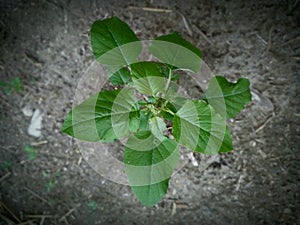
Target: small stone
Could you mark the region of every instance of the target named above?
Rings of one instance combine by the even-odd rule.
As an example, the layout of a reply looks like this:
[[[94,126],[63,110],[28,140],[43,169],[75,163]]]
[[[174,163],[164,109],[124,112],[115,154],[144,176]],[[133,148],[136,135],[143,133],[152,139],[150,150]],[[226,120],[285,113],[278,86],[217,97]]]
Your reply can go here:
[[[191,162],[191,163],[194,167],[198,167],[199,165],[197,161],[193,155],[192,151],[191,153],[187,154],[188,157]]]
[[[38,109],[36,109],[33,114],[28,130],[28,134],[35,137],[39,137],[41,136],[42,120],[43,116],[42,112]]]
[[[22,113],[26,116],[29,117],[33,115],[33,110],[29,107],[31,106],[27,105],[22,109]]]
[[[173,189],[172,194],[173,196],[176,195],[177,192],[176,189]]]
[[[250,145],[251,147],[255,147],[256,146],[256,142],[254,141],[250,141]]]

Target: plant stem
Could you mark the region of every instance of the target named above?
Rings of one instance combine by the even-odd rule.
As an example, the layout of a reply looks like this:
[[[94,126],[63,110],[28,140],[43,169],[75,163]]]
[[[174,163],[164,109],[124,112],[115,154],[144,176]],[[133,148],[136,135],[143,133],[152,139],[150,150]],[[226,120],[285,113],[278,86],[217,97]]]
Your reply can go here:
[[[169,113],[174,116],[175,113],[173,112],[169,109],[165,109],[164,111]]]
[[[171,80],[172,76],[172,69],[169,69],[168,79],[165,87],[165,95],[167,95],[167,94]]]

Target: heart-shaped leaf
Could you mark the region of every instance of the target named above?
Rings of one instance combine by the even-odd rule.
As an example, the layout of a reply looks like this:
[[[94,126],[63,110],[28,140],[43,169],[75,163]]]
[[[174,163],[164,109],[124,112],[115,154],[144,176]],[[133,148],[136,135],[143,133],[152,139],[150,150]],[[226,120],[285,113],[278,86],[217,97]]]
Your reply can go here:
[[[160,140],[155,137],[150,131],[146,131],[142,132],[139,132],[130,137],[125,147],[124,156],[125,170],[131,187],[136,196],[143,205],[150,206],[154,205],[166,194],[168,187],[168,182],[179,160],[179,153],[177,145],[175,142],[167,138]]]
[[[161,36],[152,41],[149,50],[153,55],[159,59],[164,63],[171,65],[176,68],[183,69],[188,69],[193,71],[198,72],[200,68],[202,54],[200,50],[195,47],[189,42],[181,37],[177,32],[167,35]]]
[[[124,67],[122,68],[110,75],[109,80],[113,83],[111,84],[118,85],[123,85],[128,83],[131,79],[131,75],[129,69],[126,67]]]
[[[78,139],[94,142],[99,141],[110,141],[126,136],[131,131],[136,131],[139,126],[139,113],[136,104],[136,98],[130,89],[122,89],[124,90],[104,91],[92,96],[76,107],[68,114],[67,118],[62,127],[62,131],[67,134]]]
[[[155,116],[149,120],[149,127],[152,133],[157,139],[162,140],[166,137],[163,134],[163,133],[167,128],[165,123],[163,119],[159,117]]]
[[[116,17],[112,17],[107,19],[95,21],[92,26],[91,31],[91,43],[93,51],[95,57],[100,63],[108,65],[119,66],[115,71],[126,65],[128,65],[134,62],[141,51],[141,44],[135,34],[126,23],[122,21]]]
[[[137,90],[143,94],[155,96],[156,95],[163,92],[165,88],[166,79],[165,77],[164,64],[156,62],[139,62],[131,65],[132,75],[134,86]]]
[[[232,142],[230,133],[225,121],[220,115],[216,113],[210,105],[203,101],[189,100],[182,106],[182,108],[174,115],[173,134],[177,142],[189,148],[190,150],[207,154],[215,154],[219,152],[226,152],[232,150]]]
[[[240,78],[236,83],[232,83],[226,80],[226,78],[221,76],[216,76],[211,79],[209,86],[205,94],[205,98],[208,102],[220,115],[227,118],[231,118],[235,116],[243,109],[245,105],[251,101],[251,94],[249,86],[250,84],[249,80],[245,78]]]

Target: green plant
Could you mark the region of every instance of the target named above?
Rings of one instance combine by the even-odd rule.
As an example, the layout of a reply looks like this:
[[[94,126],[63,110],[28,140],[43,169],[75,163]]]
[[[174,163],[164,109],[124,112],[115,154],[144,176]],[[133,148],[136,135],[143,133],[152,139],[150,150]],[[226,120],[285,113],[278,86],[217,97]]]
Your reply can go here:
[[[183,146],[193,151],[206,154],[214,154],[232,151],[232,142],[230,133],[226,123],[226,118],[231,118],[238,114],[251,99],[248,80],[242,77],[235,83],[231,83],[221,76],[212,77],[203,99],[188,99],[181,96],[177,82],[183,71],[198,73],[203,65],[201,58],[201,51],[184,39],[177,33],[161,36],[150,42],[149,52],[160,61],[137,61],[143,46],[134,33],[126,23],[116,17],[94,22],[91,29],[91,44],[95,58],[109,70],[109,81],[117,87],[113,90],[102,91],[92,96],[74,108],[68,115],[62,127],[63,132],[78,139],[93,142],[108,142],[127,137],[123,158],[128,179],[133,191],[141,203],[147,206],[153,206],[166,194],[169,180],[179,160],[179,148]]]
[[[55,172],[50,178],[50,180],[45,184],[46,190],[47,188],[47,192],[50,192],[53,188],[55,185],[55,183],[57,179],[60,175],[60,173],[59,172]],[[48,178],[49,176],[49,174],[47,172],[43,171],[42,173],[43,177],[44,177]]]
[[[92,200],[88,202],[87,206],[89,210],[94,211],[98,208],[98,205],[96,201]]]
[[[26,145],[25,147],[24,145],[24,150],[27,154],[28,160],[34,160],[36,157],[36,151],[34,147],[32,146]]]
[[[8,160],[4,161],[3,161],[1,165],[2,169],[6,170],[4,171],[8,171],[12,168],[13,164],[12,161]]]
[[[0,82],[0,87],[3,87],[5,92],[5,93],[9,95],[13,91],[19,92],[21,89],[21,81],[19,77],[17,77],[13,79],[8,82]]]

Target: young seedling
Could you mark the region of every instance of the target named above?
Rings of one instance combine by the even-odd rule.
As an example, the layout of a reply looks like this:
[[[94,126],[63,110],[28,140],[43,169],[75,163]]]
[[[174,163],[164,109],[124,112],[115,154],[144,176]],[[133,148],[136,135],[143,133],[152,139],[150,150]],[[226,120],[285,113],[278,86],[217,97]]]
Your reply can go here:
[[[24,146],[24,150],[27,154],[28,160],[34,160],[36,157],[36,152],[35,148],[29,145],[25,145],[27,146]]]
[[[94,22],[91,29],[91,43],[94,55],[97,61],[106,66],[109,71],[109,79],[116,89],[102,91],[92,96],[74,108],[68,115],[62,127],[63,132],[78,139],[93,142],[110,142],[127,137],[123,157],[126,173],[132,190],[141,203],[146,206],[153,206],[166,194],[171,176],[179,161],[179,150],[182,146],[196,152],[206,154],[214,154],[227,152],[233,150],[230,132],[226,124],[226,119],[237,115],[251,99],[248,80],[242,77],[235,83],[231,83],[221,76],[216,76],[212,78],[202,99],[189,99],[181,96],[177,82],[181,75],[177,71],[191,71],[196,77],[202,65],[201,51],[184,39],[177,33],[161,36],[152,41],[148,50],[158,61],[137,61],[138,57],[142,50],[142,44],[127,24],[114,16],[108,19]]]
[[[50,178],[50,179],[45,185],[45,186],[47,190],[47,192],[52,192],[50,191],[54,188],[55,184],[55,183],[57,179],[60,175],[60,173],[59,172],[55,172]],[[48,177],[49,175],[45,172],[43,170],[43,175],[44,177]]]
[[[94,211],[98,208],[98,205],[96,201],[92,200],[88,202],[87,206],[89,210]]]
[[[13,79],[8,82],[0,82],[0,87],[3,87],[6,94],[9,95],[14,91],[18,93],[19,91],[20,93],[21,87],[21,81],[19,77],[17,77]]]
[[[6,171],[6,172],[10,170],[11,170],[11,169],[13,165],[12,161],[6,160],[8,161],[3,161],[1,165],[2,169]]]

